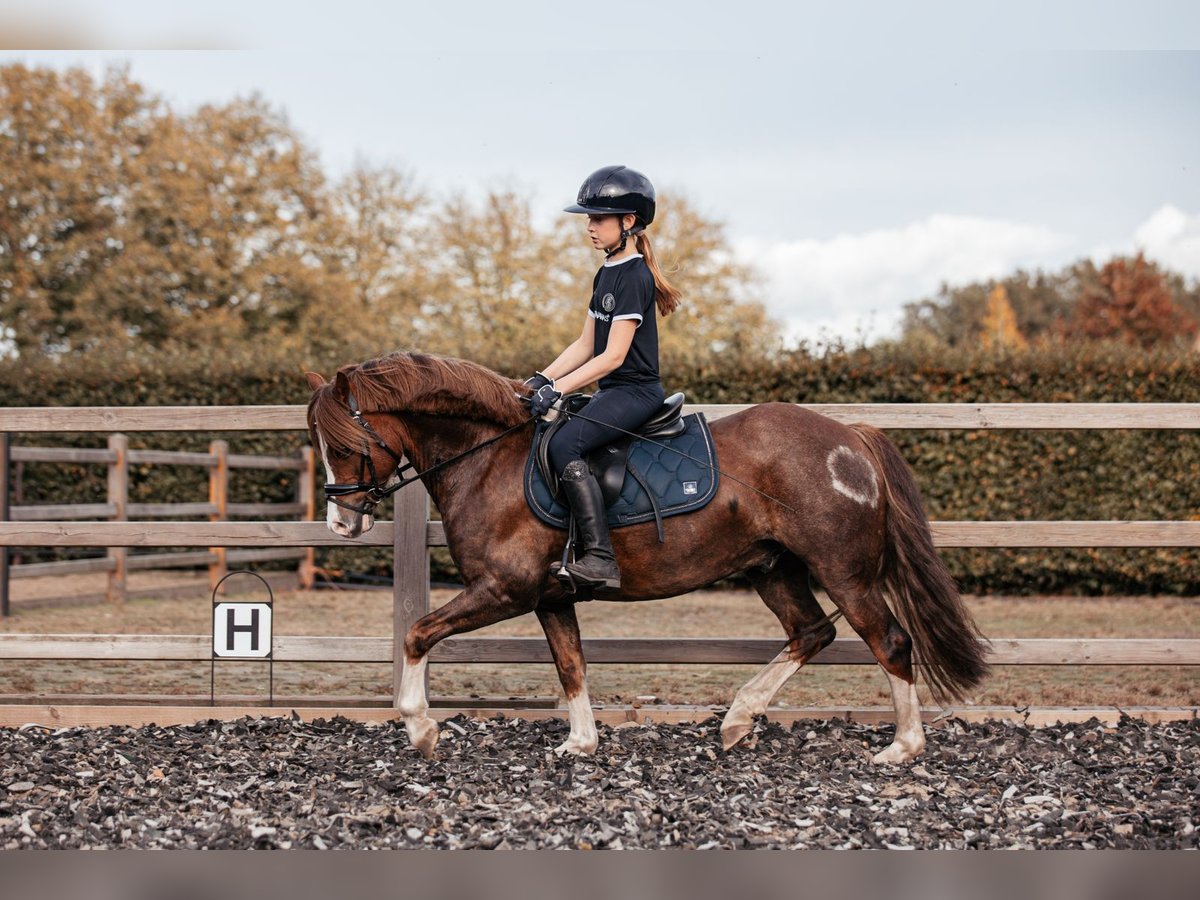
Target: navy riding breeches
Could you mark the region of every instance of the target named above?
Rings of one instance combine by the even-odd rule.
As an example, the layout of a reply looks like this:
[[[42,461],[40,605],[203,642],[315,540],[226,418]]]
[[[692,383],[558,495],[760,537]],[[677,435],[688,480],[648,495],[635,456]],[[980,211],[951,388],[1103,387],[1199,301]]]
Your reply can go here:
[[[581,460],[593,450],[626,436],[615,428],[632,431],[650,419],[663,404],[665,397],[661,382],[647,384],[622,384],[598,390],[580,412],[593,422],[574,415],[552,436],[548,452],[554,471],[561,476],[568,463],[574,460]]]

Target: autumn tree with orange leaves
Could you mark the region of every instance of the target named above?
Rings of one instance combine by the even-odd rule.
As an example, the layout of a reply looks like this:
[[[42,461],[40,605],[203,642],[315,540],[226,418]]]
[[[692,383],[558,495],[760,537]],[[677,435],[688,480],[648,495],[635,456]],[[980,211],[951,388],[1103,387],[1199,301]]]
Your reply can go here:
[[[1027,342],[1017,325],[1016,318],[1005,288],[1003,284],[996,284],[989,295],[988,304],[981,324],[980,343],[986,349],[1025,349]]]
[[[1132,261],[1121,258],[1112,260],[1101,268],[1094,283],[1086,285],[1065,327],[1066,336],[1095,340],[1115,340],[1147,348],[1157,344],[1194,336],[1197,331],[1197,321],[1177,306],[1162,274],[1139,253]]]

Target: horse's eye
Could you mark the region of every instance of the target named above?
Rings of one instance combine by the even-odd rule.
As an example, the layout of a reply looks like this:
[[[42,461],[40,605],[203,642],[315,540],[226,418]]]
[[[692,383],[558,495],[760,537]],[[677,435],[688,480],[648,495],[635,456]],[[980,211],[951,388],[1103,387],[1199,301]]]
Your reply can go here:
[[[352,454],[351,450],[342,448],[334,451],[333,455],[335,459],[342,460],[348,459]]]

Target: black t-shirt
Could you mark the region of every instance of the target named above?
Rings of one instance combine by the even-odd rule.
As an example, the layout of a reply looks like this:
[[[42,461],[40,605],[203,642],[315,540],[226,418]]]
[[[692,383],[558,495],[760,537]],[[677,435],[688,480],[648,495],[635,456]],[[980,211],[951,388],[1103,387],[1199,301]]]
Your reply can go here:
[[[594,289],[587,314],[594,319],[594,355],[599,356],[606,349],[612,322],[627,319],[636,320],[637,326],[633,339],[622,365],[598,382],[601,389],[618,384],[643,384],[659,382],[657,322],[654,279],[641,254],[613,263],[605,263],[596,274],[593,284]]]

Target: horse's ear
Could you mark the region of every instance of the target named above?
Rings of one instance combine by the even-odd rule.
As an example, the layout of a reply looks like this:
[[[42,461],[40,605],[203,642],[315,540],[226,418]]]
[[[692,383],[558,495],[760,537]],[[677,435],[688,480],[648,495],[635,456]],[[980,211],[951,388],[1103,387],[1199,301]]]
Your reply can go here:
[[[321,387],[326,383],[324,378],[320,374],[313,372],[308,372],[305,376],[308,386],[314,391]]]
[[[344,371],[338,371],[334,380],[335,390],[338,396],[344,400],[348,398],[350,394],[350,387],[348,378]]]

